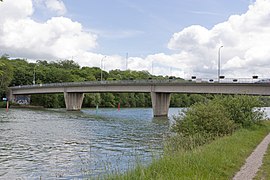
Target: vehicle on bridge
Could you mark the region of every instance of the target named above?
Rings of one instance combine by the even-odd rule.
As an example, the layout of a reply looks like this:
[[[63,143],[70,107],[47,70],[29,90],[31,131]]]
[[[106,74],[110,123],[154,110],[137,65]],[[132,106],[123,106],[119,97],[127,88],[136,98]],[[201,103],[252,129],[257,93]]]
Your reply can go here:
[[[255,82],[256,83],[270,83],[270,79],[262,79]]]

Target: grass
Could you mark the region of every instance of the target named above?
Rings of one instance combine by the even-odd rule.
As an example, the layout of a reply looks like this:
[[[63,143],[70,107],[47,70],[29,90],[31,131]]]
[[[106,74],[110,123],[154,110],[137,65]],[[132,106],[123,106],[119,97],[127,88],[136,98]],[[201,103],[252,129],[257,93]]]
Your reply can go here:
[[[264,154],[263,164],[260,168],[255,178],[253,179],[257,180],[266,179],[270,179],[270,146],[269,146],[267,151],[265,155]]]
[[[125,173],[126,174],[114,174],[106,179],[119,179],[126,180],[135,179],[133,180],[144,179],[162,180],[169,179],[218,179],[231,179],[234,175],[241,167],[244,164],[245,160],[266,135],[270,132],[270,122],[266,122],[261,126],[257,126],[250,129],[241,129],[230,136],[219,138],[211,143],[200,147],[190,151],[179,151],[172,153],[166,153],[163,157],[158,160],[154,160],[150,166],[146,167],[139,165],[135,169]]]

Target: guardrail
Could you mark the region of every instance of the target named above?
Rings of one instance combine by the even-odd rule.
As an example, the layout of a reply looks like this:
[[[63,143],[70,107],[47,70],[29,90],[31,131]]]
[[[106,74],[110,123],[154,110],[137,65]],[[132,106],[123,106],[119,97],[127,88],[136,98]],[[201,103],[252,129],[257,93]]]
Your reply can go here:
[[[218,79],[204,78],[198,78],[196,79],[185,80],[179,79],[172,79],[158,80],[154,79],[144,80],[123,80],[103,81],[94,81],[74,82],[55,83],[45,84],[25,85],[20,86],[16,86],[10,87],[11,89],[24,88],[30,88],[37,87],[35,88],[42,87],[49,87],[70,86],[91,85],[111,85],[116,84],[114,85],[119,85],[124,84],[122,85],[135,84],[156,84],[175,83],[256,83],[261,81],[262,83],[263,78],[258,79],[246,78],[228,78],[220,79],[219,82],[218,81]]]
[[[66,86],[72,86],[89,85],[111,85],[116,84],[114,85],[119,85],[124,84],[122,85],[133,84],[150,84],[175,83],[188,83],[192,81],[187,81],[179,79],[158,80],[156,80],[150,79],[148,80],[122,80],[104,81],[92,81],[76,82],[72,82],[56,83],[44,84],[26,85],[10,87],[11,89],[22,88],[42,87],[47,87]]]
[[[212,78],[214,79],[208,78],[198,78],[196,79],[191,79],[191,81],[199,83],[201,82],[210,83],[254,83],[259,82],[265,78],[259,78],[255,79],[251,78],[229,78],[219,79],[219,82],[217,78]]]

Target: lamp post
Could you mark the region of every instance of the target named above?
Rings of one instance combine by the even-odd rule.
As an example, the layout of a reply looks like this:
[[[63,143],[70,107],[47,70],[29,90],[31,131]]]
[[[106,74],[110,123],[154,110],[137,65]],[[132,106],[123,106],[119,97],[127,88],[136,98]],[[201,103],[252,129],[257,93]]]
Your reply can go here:
[[[35,79],[36,73],[36,64],[34,68],[33,79],[33,85],[35,85],[35,83],[36,77]]]
[[[224,46],[220,46],[218,50],[218,82],[220,82],[220,63],[221,65],[220,60],[221,58],[220,57],[221,55],[220,54],[221,48]]]
[[[153,61],[152,59],[151,66],[151,73],[153,76]]]
[[[126,53],[126,72],[128,68],[128,53]]]
[[[101,70],[101,82],[103,77],[102,75],[103,61],[106,57],[105,55],[101,60],[100,68]]]

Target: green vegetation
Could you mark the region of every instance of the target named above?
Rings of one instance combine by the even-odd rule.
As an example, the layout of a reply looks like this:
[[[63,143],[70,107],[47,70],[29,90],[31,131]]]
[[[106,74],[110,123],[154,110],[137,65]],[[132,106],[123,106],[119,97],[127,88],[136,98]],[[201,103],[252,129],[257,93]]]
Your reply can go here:
[[[265,122],[263,126],[257,126],[252,129],[242,129],[236,132],[231,136],[220,137],[211,143],[189,151],[178,151],[168,154],[166,153],[161,159],[153,161],[151,165],[147,167],[139,166],[133,171],[128,172],[124,175],[114,175],[114,177],[110,177],[107,179],[120,179],[124,180],[137,179],[207,179],[231,179],[244,163],[246,159],[254,149],[269,132],[270,130],[270,122]]]
[[[223,98],[219,96],[209,101],[202,103],[197,103],[184,112],[175,117],[175,123],[172,129],[176,134],[168,140],[166,146],[164,154],[159,160],[153,160],[152,164],[148,167],[144,167],[140,165],[134,170],[122,175],[115,175],[108,179],[231,179],[243,164],[248,156],[260,141],[270,132],[270,122],[266,121],[262,121],[264,117],[264,112],[259,110],[254,109],[260,102],[257,97],[241,96],[227,96]],[[230,107],[239,107],[239,109]]]
[[[175,123],[172,129],[178,135],[172,138],[174,145],[171,147],[177,148],[191,149],[195,147],[200,146],[213,140],[218,137],[230,135],[238,129],[242,127],[249,128],[254,125],[259,124],[261,120],[265,119],[265,113],[259,109],[255,109],[261,105],[259,98],[255,97],[248,96],[242,95],[237,96],[217,96],[212,100],[205,102],[196,103],[187,110],[175,117]],[[179,145],[176,147],[175,144]]]
[[[7,88],[10,84],[12,80],[13,76],[13,68],[9,62],[8,58],[6,56],[2,56],[4,57],[1,57],[0,66],[0,95],[4,94],[7,90]]]
[[[243,95],[239,95],[237,96],[220,96],[215,99],[214,102],[223,106],[229,114],[229,118],[235,122],[233,123],[235,123],[243,127],[249,127],[261,121],[261,120],[266,118],[264,113],[257,107],[261,107],[264,105],[260,98],[256,97],[249,96]]]
[[[6,102],[5,101],[1,101],[0,104],[0,108],[6,108]]]
[[[263,164],[259,170],[255,178],[253,179],[257,180],[259,180],[266,179],[264,180],[270,179],[270,147],[268,147],[268,149],[265,155],[264,154]]]
[[[202,135],[207,134],[217,136],[223,136],[229,134],[230,134],[236,129],[236,125],[235,124],[230,118],[230,116],[225,107],[220,104],[215,102],[216,101],[209,101],[211,102],[203,103],[197,103],[189,109],[180,114],[180,116],[174,118],[176,122],[173,128],[174,132],[175,132],[184,136],[193,136],[197,134],[201,134]]]

